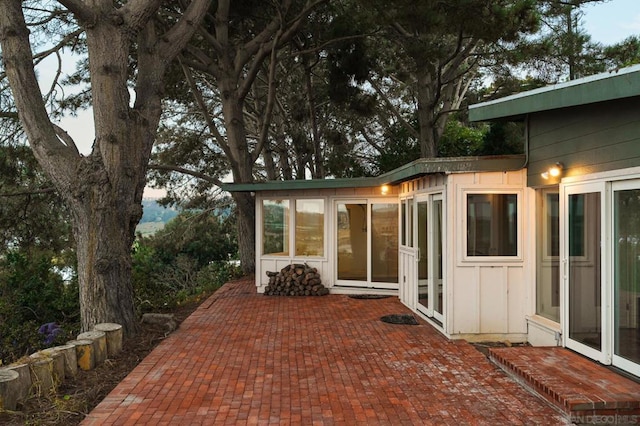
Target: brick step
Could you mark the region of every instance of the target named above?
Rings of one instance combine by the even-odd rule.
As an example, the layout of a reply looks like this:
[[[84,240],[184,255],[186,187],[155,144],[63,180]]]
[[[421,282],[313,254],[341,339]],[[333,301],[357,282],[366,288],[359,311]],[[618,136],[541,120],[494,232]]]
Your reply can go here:
[[[556,347],[535,347],[526,346],[522,347],[489,348],[489,358],[525,387],[541,396],[566,415],[569,420],[577,424],[611,423],[620,424],[640,424],[640,384],[621,375],[595,362],[564,348]]]

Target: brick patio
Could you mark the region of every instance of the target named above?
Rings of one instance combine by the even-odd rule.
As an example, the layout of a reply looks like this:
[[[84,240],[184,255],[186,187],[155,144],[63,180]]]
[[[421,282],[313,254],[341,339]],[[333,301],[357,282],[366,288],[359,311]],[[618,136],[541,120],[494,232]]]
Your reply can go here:
[[[166,339],[89,414],[83,425],[112,424],[160,425],[251,424],[376,424],[380,425],[419,424],[488,424],[566,424],[566,418],[542,399],[525,390],[468,343],[448,340],[429,325],[420,320],[418,325],[397,325],[380,322],[380,316],[411,312],[394,297],[362,300],[340,295],[317,297],[270,297],[256,294],[253,281],[230,282],[207,300]]]

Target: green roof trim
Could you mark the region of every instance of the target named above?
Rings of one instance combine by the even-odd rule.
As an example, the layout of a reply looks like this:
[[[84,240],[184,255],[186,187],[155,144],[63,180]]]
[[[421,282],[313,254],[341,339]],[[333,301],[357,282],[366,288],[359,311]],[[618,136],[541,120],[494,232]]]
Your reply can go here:
[[[501,156],[465,157],[434,158],[430,159],[421,158],[389,172],[376,177],[329,179],[274,181],[241,184],[229,183],[222,184],[221,189],[231,192],[252,192],[320,189],[331,189],[375,187],[387,184],[394,185],[423,175],[439,173],[488,172],[518,170],[525,166],[526,157],[522,155],[505,155]]]
[[[221,189],[231,192],[252,192],[269,191],[292,190],[319,189],[328,189],[362,187],[378,186],[378,180],[375,176],[370,178],[352,178],[330,179],[297,180],[277,181],[271,181],[252,183],[244,183],[240,184],[232,183],[226,183],[221,186]]]
[[[484,121],[496,119],[515,118],[523,116],[530,113],[570,107],[636,96],[640,96],[640,65],[633,66],[591,76],[516,94],[495,100],[469,106],[469,121]]]

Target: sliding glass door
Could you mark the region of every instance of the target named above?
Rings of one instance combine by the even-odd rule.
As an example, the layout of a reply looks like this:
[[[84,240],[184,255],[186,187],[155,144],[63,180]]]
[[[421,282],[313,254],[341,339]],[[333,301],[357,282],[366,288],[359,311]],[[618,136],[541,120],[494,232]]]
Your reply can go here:
[[[398,250],[399,210],[397,201],[372,200],[336,201],[336,214],[335,218],[336,228],[337,284],[344,286],[398,289]]]

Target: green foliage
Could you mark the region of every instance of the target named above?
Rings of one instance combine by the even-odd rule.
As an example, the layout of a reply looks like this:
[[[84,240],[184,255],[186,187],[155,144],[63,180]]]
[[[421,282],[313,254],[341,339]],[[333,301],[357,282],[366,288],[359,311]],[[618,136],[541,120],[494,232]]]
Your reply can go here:
[[[358,154],[359,146],[356,141],[341,131],[333,130],[327,132],[325,136],[327,141],[326,148],[326,167],[327,173],[337,178],[348,178],[370,176],[371,172],[367,166],[366,162]]]
[[[388,172],[417,159],[420,158],[420,147],[415,138],[412,137],[404,126],[400,125],[394,125],[389,128],[385,135],[385,144],[380,147],[380,152],[375,158],[377,174]]]
[[[55,323],[65,330],[77,329],[79,306],[77,279],[74,275],[76,262],[68,211],[58,195],[51,189],[51,185],[42,172],[29,147],[16,143],[0,146],[0,361],[6,363],[41,348],[45,347],[44,336],[38,333],[38,328],[45,323]],[[66,341],[70,336],[63,332],[49,345]],[[65,281],[62,276],[63,272],[69,280]]]
[[[507,122],[497,122],[491,124],[490,130],[486,133],[483,144],[478,151],[477,155],[497,155],[520,154],[524,152],[524,127],[523,123]]]
[[[239,276],[239,268],[229,261],[237,252],[237,246],[232,219],[236,216],[228,214],[221,217],[210,212],[183,212],[167,224],[165,228],[150,237],[139,236],[132,253],[133,266],[132,277],[137,304],[137,308],[141,313],[172,308],[185,301],[213,291],[230,279]]]
[[[44,175],[36,161],[29,147],[22,145],[0,146],[0,245],[1,251],[19,248],[26,250],[36,248],[58,252],[69,249],[71,245],[71,229],[68,216],[68,211],[59,196],[51,189],[52,185]]]
[[[69,331],[78,329],[79,311],[78,285],[76,280],[66,281],[56,269],[52,256],[45,252],[29,253],[12,251],[0,260],[0,362],[7,363],[45,347],[63,343],[70,338]],[[38,333],[38,328],[45,323],[56,323],[64,330],[49,345],[45,344],[44,335]]]
[[[519,154],[524,152],[524,131],[522,123],[504,123],[478,124],[468,125],[454,117],[448,121],[439,143],[439,157],[453,157],[499,155]],[[386,143],[382,146],[379,154],[375,158],[378,174],[384,173],[420,158],[420,149],[415,139],[411,137],[403,126],[395,126],[389,134]]]
[[[235,237],[233,220],[235,216],[228,215],[222,218],[209,212],[192,212],[188,211],[182,213],[166,224],[166,226],[151,238],[152,246],[155,250],[158,257],[165,263],[170,263],[181,255],[185,255],[196,262],[196,267],[201,268],[213,261],[229,260],[234,255],[237,248]]]
[[[444,131],[439,143],[438,148],[440,157],[455,157],[479,155],[483,147],[485,134],[487,133],[488,125],[472,126],[465,125],[459,121],[451,118],[447,123]]]
[[[618,68],[625,67],[640,63],[640,37],[636,36],[632,36],[619,43],[611,46],[605,47],[603,52],[608,66],[611,68]]]
[[[362,92],[358,86],[366,81],[373,64],[373,59],[368,55],[365,37],[351,37],[356,31],[360,33],[365,32],[366,28],[359,28],[362,20],[354,20],[352,15],[346,14],[337,14],[328,25],[328,38],[342,41],[332,43],[327,53],[328,75],[328,94],[330,99],[338,104],[349,104],[353,109],[367,111],[368,109],[363,107],[366,103],[367,96]]]

